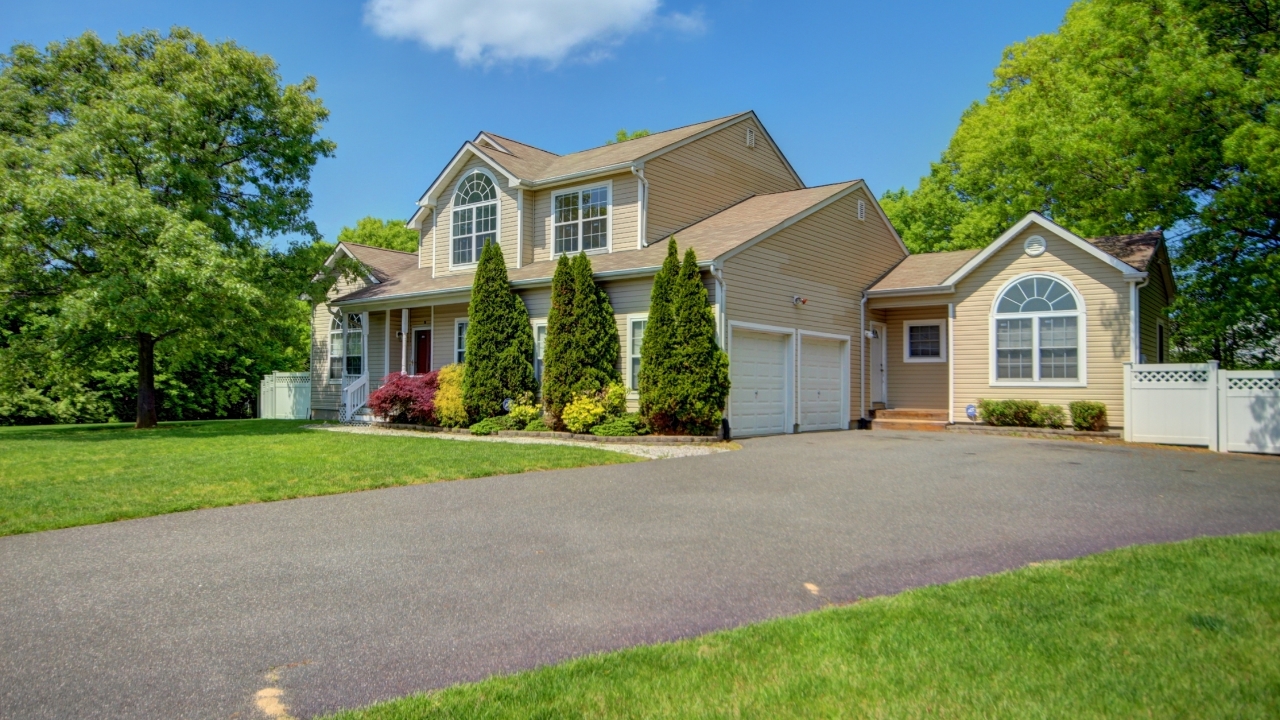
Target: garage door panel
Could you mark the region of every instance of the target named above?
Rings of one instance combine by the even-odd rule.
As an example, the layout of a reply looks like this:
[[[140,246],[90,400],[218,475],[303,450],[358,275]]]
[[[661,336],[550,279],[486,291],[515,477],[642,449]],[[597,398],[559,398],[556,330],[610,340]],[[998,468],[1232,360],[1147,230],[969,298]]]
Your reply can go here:
[[[844,361],[846,342],[839,340],[803,336],[801,342],[799,389],[800,411],[799,424],[801,431],[845,429],[844,405],[848,390]]]
[[[733,434],[740,435],[776,434],[786,432],[787,380],[787,336],[734,329],[732,342],[731,375],[732,386],[730,398]]]

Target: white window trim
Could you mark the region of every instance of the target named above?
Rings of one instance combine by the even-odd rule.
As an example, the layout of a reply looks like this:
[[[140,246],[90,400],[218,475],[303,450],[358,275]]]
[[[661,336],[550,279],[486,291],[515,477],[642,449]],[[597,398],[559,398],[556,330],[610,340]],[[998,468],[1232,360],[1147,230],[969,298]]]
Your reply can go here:
[[[438,223],[443,216],[449,230],[447,251],[448,261],[448,267],[450,271],[459,270],[474,269],[478,266],[479,254],[473,247],[474,259],[471,263],[455,264],[453,258],[452,214],[455,209],[479,207],[489,203],[478,203],[471,205],[458,206],[454,204],[454,199],[461,184],[472,172],[479,172],[487,176],[493,182],[497,196],[493,202],[496,206],[495,241],[501,248],[502,232],[502,206],[505,193],[492,172],[483,167],[466,168],[454,184],[453,191],[450,197],[447,213],[440,213],[437,217]]]
[[[454,330],[452,338],[452,353],[451,363],[458,363],[459,343],[459,327],[464,324],[469,324],[469,316],[464,316],[455,319],[454,324]],[[465,353],[465,344],[461,351]]]
[[[649,312],[639,313],[629,314],[625,316],[626,329],[625,335],[626,341],[625,349],[624,378],[628,391],[626,396],[630,399],[635,399],[639,397],[638,387],[634,390],[632,389],[631,364],[632,356],[631,351],[633,324],[634,321],[647,321],[649,317]]]
[[[847,429],[851,421],[851,400],[849,391],[851,386],[851,336],[814,331],[798,330],[798,341],[796,345],[796,368],[803,369],[803,341],[806,337],[838,341],[843,345],[841,397],[841,419],[840,424],[843,429]],[[796,400],[795,421],[798,427],[801,417],[800,410],[804,387],[803,382],[803,372],[797,372],[795,378],[795,396]]]
[[[329,314],[330,321],[327,336],[325,379],[326,384],[338,385],[342,384],[342,376],[345,372],[345,324],[342,319],[336,318]],[[335,321],[340,326],[336,333],[339,337],[338,346],[339,352],[338,356],[333,355],[333,337],[335,333],[332,326]],[[335,359],[339,364],[339,369],[343,371],[336,379],[332,375],[332,366]]]
[[[536,375],[537,347],[537,332],[539,327],[547,327],[548,318],[544,317],[538,318],[531,318],[530,321],[534,339],[534,355],[533,362],[535,366],[535,377]],[[544,373],[545,371],[545,347],[543,360],[544,364]],[[541,383],[541,378],[537,378],[540,385]]]
[[[1027,388],[1050,387],[1077,388],[1087,387],[1088,356],[1087,351],[1087,312],[1083,297],[1073,283],[1063,276],[1052,272],[1037,271],[1019,274],[1006,282],[999,288],[992,300],[989,317],[989,385],[993,387],[1018,387]],[[1074,380],[1039,380],[1040,369],[1039,346],[1039,322],[1033,322],[1033,369],[1034,379],[1001,380],[997,378],[997,321],[1001,319],[1053,317],[1078,317],[1077,330],[1078,379]],[[997,313],[996,308],[1000,299],[1009,287],[1024,279],[1037,276],[1050,278],[1061,283],[1072,293],[1077,305],[1077,310],[1036,313]]]
[[[925,320],[907,320],[903,322],[903,363],[944,363],[948,361],[947,347],[948,333],[946,319],[929,319]],[[911,357],[910,352],[910,334],[909,329],[914,326],[938,326],[940,331],[940,357]]]
[[[599,182],[588,183],[568,188],[564,188],[553,192],[550,204],[550,231],[548,237],[552,260],[558,259],[562,255],[575,255],[579,252],[584,252],[588,255],[605,254],[612,252],[613,228],[613,221],[615,210],[615,198],[612,178]],[[578,222],[579,226],[579,250],[566,253],[557,253],[555,247],[555,205],[557,197],[598,187],[607,187],[609,199],[607,204],[606,227],[606,244],[604,248],[581,251],[581,229],[582,219],[580,214]]]
[[[1168,356],[1167,348],[1168,336],[1168,332],[1164,318],[1158,318],[1156,322],[1156,332],[1155,336],[1156,348],[1156,363],[1163,363],[1167,362]]]
[[[796,434],[797,399],[796,390],[796,366],[798,338],[796,329],[730,320],[729,325],[729,345],[726,349],[730,362],[730,373],[732,373],[733,352],[732,347],[734,329],[780,335],[786,338],[787,344],[784,368],[784,399],[785,405],[784,434]],[[733,428],[732,404],[732,394],[726,401],[725,417]]]

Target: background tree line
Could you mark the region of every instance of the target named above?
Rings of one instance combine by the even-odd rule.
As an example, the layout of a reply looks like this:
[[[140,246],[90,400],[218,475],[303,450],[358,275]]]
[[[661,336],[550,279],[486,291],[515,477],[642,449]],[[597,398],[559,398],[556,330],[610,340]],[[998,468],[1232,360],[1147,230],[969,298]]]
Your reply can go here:
[[[1227,367],[1267,367],[1280,362],[1280,94],[1280,5],[1275,0],[1085,0],[1072,6],[1058,31],[1007,47],[986,99],[967,109],[947,149],[914,191],[891,191],[881,199],[885,210],[913,253],[983,247],[1029,211],[1037,211],[1085,237],[1163,229],[1168,240],[1181,293],[1173,312],[1177,356],[1183,361],[1217,360]]]

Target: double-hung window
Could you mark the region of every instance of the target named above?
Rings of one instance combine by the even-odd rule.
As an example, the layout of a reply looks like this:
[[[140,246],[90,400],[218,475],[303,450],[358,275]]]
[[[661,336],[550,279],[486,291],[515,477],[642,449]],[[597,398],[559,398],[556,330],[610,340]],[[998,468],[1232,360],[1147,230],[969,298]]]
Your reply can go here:
[[[454,197],[451,230],[451,265],[462,266],[476,263],[485,244],[497,241],[498,221],[498,194],[492,179],[486,174],[477,170],[468,174],[460,181]]]
[[[584,189],[577,189],[553,195],[554,255],[582,252],[607,251],[609,247],[609,223],[610,185],[603,185]]]
[[[337,382],[341,380],[343,375],[343,329],[341,321],[337,318],[332,318],[329,334],[329,343],[328,352],[329,356],[328,377],[329,382]]]
[[[543,374],[547,332],[547,324],[543,322],[534,323],[534,337],[535,341],[534,356],[534,369],[536,378],[541,384]]]
[[[455,322],[455,362],[464,364],[466,351],[466,334],[469,323],[466,319],[462,319]]]
[[[629,371],[628,386],[631,391],[639,391],[639,376],[641,364],[641,352],[645,330],[647,326],[647,315],[639,317],[632,316],[628,321],[629,334],[628,339],[628,353]]]
[[[362,315],[358,313],[347,313],[347,320],[345,342],[345,373],[350,376],[359,376],[363,374],[363,332]]]
[[[947,358],[946,338],[945,336],[946,320],[910,320],[903,323],[903,362],[911,363],[945,362]]]
[[[1084,315],[1075,293],[1061,280],[1045,276],[1032,276],[1020,280],[1008,287],[997,301],[993,323],[994,366],[993,382],[1015,384],[1032,383],[1077,385],[1083,382]]]

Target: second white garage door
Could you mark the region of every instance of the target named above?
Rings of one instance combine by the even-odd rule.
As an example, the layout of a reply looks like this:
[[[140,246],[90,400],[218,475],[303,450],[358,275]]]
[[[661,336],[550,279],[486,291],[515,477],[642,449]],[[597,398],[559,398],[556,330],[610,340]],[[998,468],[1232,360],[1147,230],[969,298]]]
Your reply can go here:
[[[847,375],[845,369],[846,341],[808,336],[802,336],[801,343],[799,383],[799,430],[808,431],[846,429],[845,400],[848,396]]]
[[[787,352],[789,345],[787,336],[735,329],[733,333],[731,351],[731,431],[736,436],[787,433]]]

